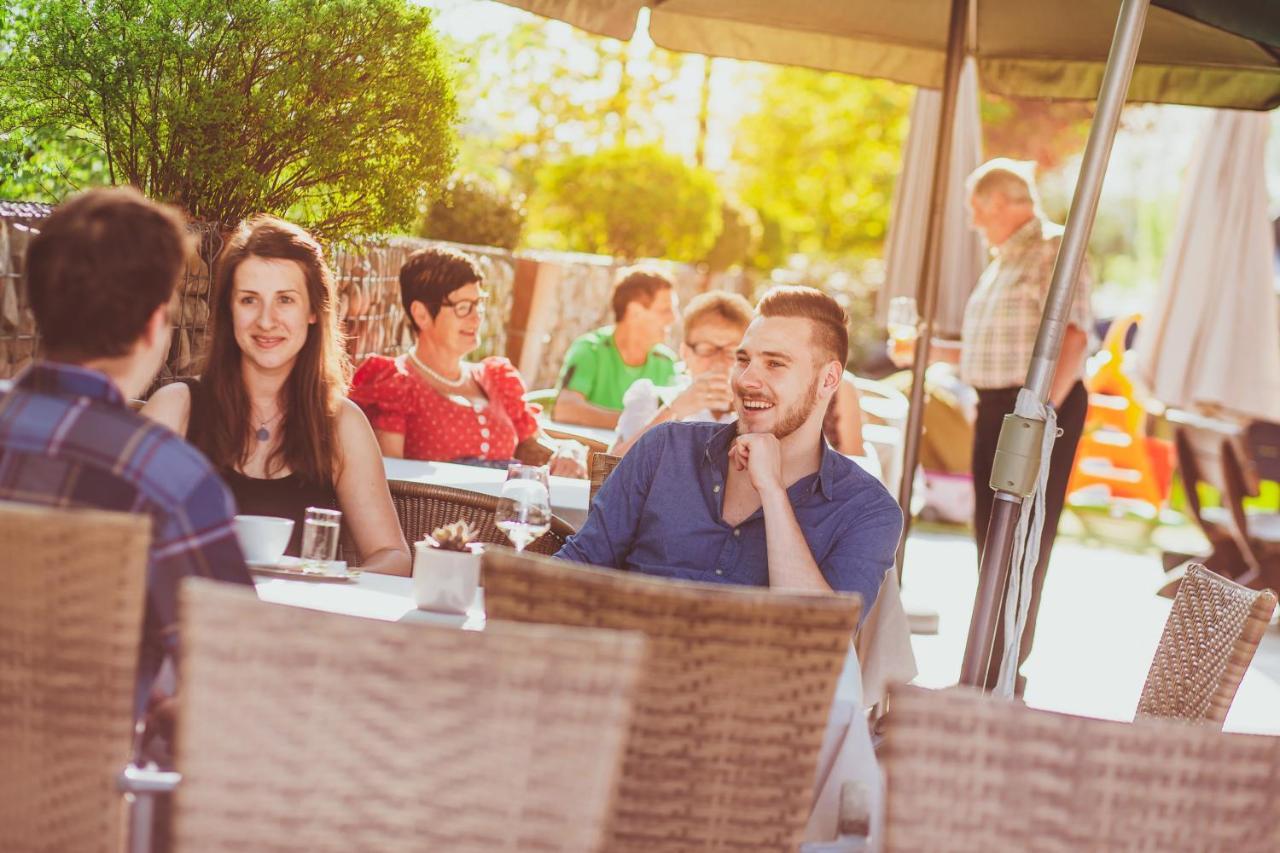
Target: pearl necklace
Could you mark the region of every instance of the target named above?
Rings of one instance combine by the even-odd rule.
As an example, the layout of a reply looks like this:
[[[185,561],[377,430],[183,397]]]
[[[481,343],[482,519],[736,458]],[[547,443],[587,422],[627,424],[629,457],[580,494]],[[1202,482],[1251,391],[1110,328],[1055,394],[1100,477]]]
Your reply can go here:
[[[443,376],[432,369],[427,365],[412,350],[407,353],[409,358],[423,373],[445,386],[452,389],[460,389],[465,385],[469,377],[467,372],[464,367],[461,367],[461,376],[456,380],[451,380]]]

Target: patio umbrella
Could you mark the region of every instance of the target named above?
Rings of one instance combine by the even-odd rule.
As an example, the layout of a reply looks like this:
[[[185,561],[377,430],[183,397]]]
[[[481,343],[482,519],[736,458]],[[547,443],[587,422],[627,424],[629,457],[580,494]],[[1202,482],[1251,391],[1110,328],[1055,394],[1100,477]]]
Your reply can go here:
[[[606,35],[627,39],[634,31],[635,14],[645,5],[651,7],[650,35],[662,48],[835,70],[943,88],[943,99],[919,300],[924,318],[922,340],[916,351],[904,470],[913,470],[918,449],[929,338],[933,333],[943,217],[943,188],[947,185],[952,131],[962,58],[975,55],[985,87],[1001,94],[1097,100],[1097,106],[1022,396],[1033,413],[1017,412],[1008,440],[1002,432],[996,459],[1000,485],[986,542],[961,678],[963,684],[983,685],[1024,501],[1035,496],[1046,474],[1038,464],[1052,446],[1052,431],[1044,430],[1044,407],[1111,150],[1125,99],[1261,110],[1280,105],[1280,22],[1273,0],[1153,0],[1110,0],[1075,0],[1068,7],[1056,0],[921,0],[888,4],[875,0],[846,0],[840,4],[778,3],[768,0],[503,0],[508,3]],[[904,476],[899,503],[909,508],[913,478]],[[1047,438],[1017,445],[1016,435]],[[1033,547],[1022,565],[1035,563]]]
[[[945,199],[935,331],[943,336],[959,336],[965,305],[987,261],[984,242],[978,232],[970,227],[964,178],[982,163],[976,63],[967,59],[960,78],[949,173]],[[890,299],[901,296],[917,297],[924,264],[926,226],[943,95],[939,90],[922,88],[916,92],[909,119],[909,128],[900,175],[896,183],[885,248],[885,280],[877,296],[877,319],[883,327]]]
[[[797,66],[889,79],[928,88],[943,89],[951,0],[842,0],[838,2],[779,3],[775,0],[503,0],[511,5],[567,22],[589,32],[625,40],[634,34],[639,10],[650,7],[649,33],[655,44],[671,50]],[[1128,96],[1128,100],[1265,110],[1280,104],[1280,53],[1266,47],[1280,41],[1280,25],[1273,0],[1153,0]],[[970,0],[965,29],[965,52],[975,57],[984,90],[1006,95],[1091,100],[1097,97],[1120,0]]]
[[[1216,111],[1208,114],[1184,186],[1175,227],[1164,263],[1160,287],[1151,309],[1145,315],[1137,341],[1137,376],[1155,398],[1167,406],[1185,409],[1212,407],[1243,418],[1280,421],[1280,330],[1272,269],[1275,238],[1269,221],[1265,169],[1269,116],[1258,112]]]

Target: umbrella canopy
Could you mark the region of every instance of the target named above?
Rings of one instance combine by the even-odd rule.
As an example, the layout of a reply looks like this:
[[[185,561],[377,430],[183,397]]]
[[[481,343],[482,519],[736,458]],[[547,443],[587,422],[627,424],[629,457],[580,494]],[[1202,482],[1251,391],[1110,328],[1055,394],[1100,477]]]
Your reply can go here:
[[[959,336],[965,305],[987,261],[983,239],[970,225],[964,179],[982,163],[981,136],[975,63],[966,61],[959,83],[941,242],[941,267],[934,332],[944,336]],[[924,244],[942,104],[942,92],[932,89],[918,89],[913,103],[901,174],[896,184],[885,249],[885,282],[878,295],[877,318],[883,326],[890,299],[900,296],[916,297],[924,261]]]
[[[950,0],[844,0],[838,3],[779,3],[774,0],[503,0],[508,3],[601,35],[628,40],[634,33],[640,8],[651,7],[649,34],[657,45],[672,50],[845,72],[934,88],[943,86]],[[1263,110],[1280,105],[1280,19],[1273,0],[1153,0],[1129,91],[1128,100]],[[1097,97],[1120,0],[972,0],[965,51],[976,58],[984,90],[1008,95],[1092,100]]]
[[[1137,377],[1156,399],[1168,406],[1185,409],[1212,408],[1244,418],[1280,421],[1280,311],[1273,283],[1274,236],[1268,215],[1264,160],[1270,118],[1263,113],[1216,111],[1207,116],[1181,198],[1177,222],[1164,263],[1161,285],[1152,309],[1146,315],[1137,340]]]

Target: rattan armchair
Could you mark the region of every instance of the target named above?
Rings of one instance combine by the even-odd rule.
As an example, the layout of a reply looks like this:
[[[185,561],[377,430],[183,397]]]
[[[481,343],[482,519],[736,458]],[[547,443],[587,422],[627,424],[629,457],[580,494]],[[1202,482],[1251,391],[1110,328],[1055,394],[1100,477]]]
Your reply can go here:
[[[145,595],[150,519],[144,516],[85,510],[62,510],[0,502],[0,692],[0,851],[115,851],[123,841],[124,812],[115,779],[130,760],[134,730],[134,697]]]
[[[590,470],[590,489],[589,493],[590,501],[593,502],[598,492],[608,477],[621,461],[621,456],[604,453],[596,453],[593,458]]]
[[[1225,578],[1196,563],[1189,566],[1178,590],[1150,669],[1137,710],[1138,717],[1164,717],[1211,722],[1220,728],[1278,602],[1274,591],[1255,591]]]
[[[1226,734],[1179,721],[1151,720],[1123,723],[1038,711],[966,688],[937,691],[902,686],[891,690],[892,713],[887,718],[886,739],[879,756],[886,775],[885,851],[972,853],[995,851],[1129,851],[1258,853],[1280,849],[1280,737]]]
[[[494,515],[498,497],[446,486],[394,480],[388,483],[403,534],[412,550],[413,543],[423,540],[436,528],[461,519],[466,520],[477,533],[477,541],[494,544],[508,544],[510,540],[495,526]],[[576,530],[567,521],[553,516],[549,532],[528,546],[528,550],[537,553],[554,554]],[[349,557],[357,552],[352,539],[344,535],[343,550]]]
[[[610,853],[662,853],[693,850],[780,851],[797,849],[812,803],[816,764],[835,688],[861,608],[857,596],[786,593],[766,589],[679,582],[519,555],[508,549],[487,549],[482,558],[488,625],[502,620],[641,630],[650,638],[650,658],[641,684],[607,844]]]
[[[389,623],[260,602],[249,591],[189,580],[182,590],[184,649],[178,740],[179,768],[184,776],[176,792],[175,839],[180,850],[363,851],[589,851],[599,849],[646,653],[646,640],[634,632],[571,630],[546,626],[490,625],[483,633],[419,624]]]

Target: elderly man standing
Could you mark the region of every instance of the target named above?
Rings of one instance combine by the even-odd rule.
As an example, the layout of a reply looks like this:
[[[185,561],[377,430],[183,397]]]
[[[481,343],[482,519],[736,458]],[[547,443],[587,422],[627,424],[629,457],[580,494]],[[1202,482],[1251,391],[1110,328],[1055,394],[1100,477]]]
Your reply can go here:
[[[989,482],[1003,416],[1012,412],[1030,363],[1063,230],[1043,216],[1033,181],[1033,164],[1000,158],[984,164],[968,178],[973,226],[985,234],[992,256],[965,308],[959,357],[960,378],[977,389],[978,401],[973,448],[974,518],[980,558],[995,498]],[[1030,652],[1044,580],[1087,407],[1087,395],[1082,381],[1091,325],[1090,274],[1086,264],[1078,281],[1050,394],[1062,432],[1054,445],[1045,500],[1046,518],[1018,664],[1025,661]],[[1025,688],[1025,678],[1019,675],[1015,690],[1020,696]],[[994,683],[998,661],[993,661],[988,683]],[[1003,647],[1002,626],[997,631],[996,649]]]

